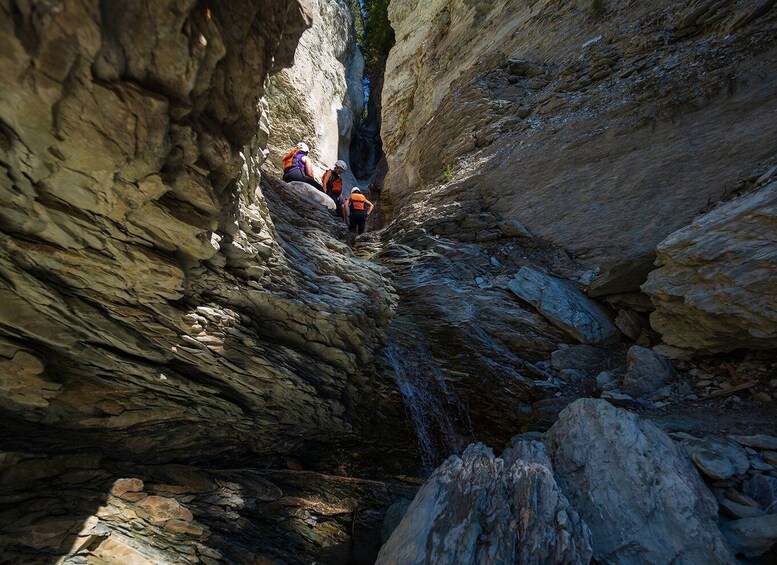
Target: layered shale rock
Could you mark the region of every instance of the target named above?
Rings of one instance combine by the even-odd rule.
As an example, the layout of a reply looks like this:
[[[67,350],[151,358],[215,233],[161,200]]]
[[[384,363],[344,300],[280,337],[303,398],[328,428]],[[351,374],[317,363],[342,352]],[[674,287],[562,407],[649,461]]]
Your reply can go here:
[[[373,563],[381,542],[380,535],[384,509],[400,497],[412,497],[417,487],[396,481],[383,482],[333,476],[306,471],[207,468],[188,465],[129,465],[98,454],[76,454],[47,457],[25,452],[5,452],[0,459],[0,499],[23,507],[25,511],[2,508],[3,525],[0,536],[4,562],[44,562],[48,559],[70,565],[116,563],[142,565],[166,563],[250,563],[259,562],[290,563]]]
[[[739,180],[750,176],[777,153],[777,142],[772,126],[777,100],[774,35],[777,28],[777,13],[772,2],[714,2],[699,0],[681,5],[669,2],[642,4],[618,0],[606,2],[604,15],[595,13],[590,2],[569,3],[508,1],[495,3],[393,0],[388,13],[398,41],[388,60],[384,90],[383,139],[390,170],[386,185],[394,208],[403,207],[414,192],[438,183],[462,185],[462,190],[478,196],[465,211],[470,217],[491,212],[499,220],[519,220],[534,234],[551,240],[604,270],[610,263],[629,259],[642,265],[654,246]],[[633,291],[644,280],[633,276],[630,287],[617,292]],[[446,197],[450,204],[458,190]]]
[[[114,4],[87,1],[63,3],[1,2],[0,12],[0,376],[3,465],[14,477],[40,466],[50,481],[89,481],[86,508],[71,504],[65,492],[37,497],[38,486],[3,479],[2,513],[4,558],[23,560],[37,554],[62,555],[109,489],[100,479],[132,477],[131,465],[178,461],[324,468],[341,473],[376,467],[370,451],[386,455],[398,470],[413,458],[399,393],[377,375],[371,360],[380,342],[379,329],[392,317],[397,299],[383,269],[359,259],[340,241],[341,229],[322,206],[306,201],[297,188],[260,176],[262,104],[256,104],[269,73],[291,63],[298,38],[311,22],[310,6],[304,2],[238,2],[208,6],[194,1]],[[163,558],[131,541],[133,507],[106,546],[89,532],[87,545],[126,563],[136,551],[152,562],[206,559],[210,554],[162,546]],[[170,518],[151,537],[199,536],[201,526],[171,502],[152,497],[141,510],[151,516],[158,511]],[[77,451],[99,458],[86,463],[63,466],[51,462]],[[19,500],[31,509],[22,528],[5,528],[19,519]],[[106,474],[99,457],[110,451],[114,475]],[[229,546],[229,533],[216,545]],[[165,498],[163,490],[147,496]]]
[[[774,349],[777,344],[777,291],[774,284],[777,268],[777,182],[772,181],[758,189],[723,204],[698,218],[688,226],[672,234],[658,246],[658,269],[652,272],[643,289],[649,293],[657,309],[651,316],[651,323],[668,344],[688,349],[717,352],[728,351],[740,348]]]
[[[283,6],[246,2],[210,10],[192,2],[145,10],[139,5],[116,14],[106,6],[82,2],[58,8],[42,3],[29,12],[25,4],[4,6],[1,107],[3,164],[1,332],[6,413],[20,420],[66,429],[89,444],[104,430],[111,430],[105,441],[126,452],[150,453],[156,458],[229,451],[234,447],[285,453],[330,435],[332,442],[352,436],[358,389],[370,381],[368,363],[376,328],[391,316],[394,297],[378,268],[354,259],[337,238],[337,225],[279,184],[255,190],[259,178],[250,167],[237,185],[243,163],[239,150],[255,136],[259,97],[267,72],[290,62],[298,36],[310,22],[307,5],[293,2]],[[134,44],[127,34],[129,29],[145,38]]]

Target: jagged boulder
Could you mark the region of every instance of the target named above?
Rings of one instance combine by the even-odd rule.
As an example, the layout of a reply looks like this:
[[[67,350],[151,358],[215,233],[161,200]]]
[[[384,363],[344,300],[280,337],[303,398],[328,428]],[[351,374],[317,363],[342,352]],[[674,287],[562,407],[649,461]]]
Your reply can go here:
[[[717,525],[717,503],[694,467],[668,436],[651,423],[601,400],[582,399],[573,403],[560,413],[558,421],[548,432],[547,440],[556,476],[574,508],[579,512],[592,531],[594,556],[598,561],[617,564],[652,563],[728,563],[732,561]]]
[[[614,340],[618,333],[603,308],[587,297],[573,284],[529,267],[522,267],[509,284],[509,289],[519,297],[533,305],[544,317],[582,343],[587,344],[599,344]]]
[[[556,475],[569,500],[591,529],[595,559],[608,563],[729,563],[731,559],[717,525],[717,503],[693,466],[667,435],[652,424],[627,411],[617,408],[602,400],[580,399],[568,406],[548,433],[547,438]]]
[[[400,524],[381,550],[376,563],[404,565],[431,563],[442,564],[475,563],[553,563],[586,564],[591,559],[590,535],[586,527],[561,493],[548,466],[528,458],[537,446],[519,449],[523,457],[508,465],[480,443],[468,447],[460,457],[452,456],[438,468],[419,491]],[[547,455],[543,454],[539,458],[547,461]]]
[[[777,295],[773,290],[773,281],[777,275],[777,231],[774,227],[777,220],[777,181],[773,181],[759,189],[720,206],[667,237],[658,247],[658,269],[652,272],[642,289],[650,295],[656,309],[650,318],[652,326],[661,333],[665,343],[682,348],[715,352],[725,352],[740,348],[771,349],[777,347]]]

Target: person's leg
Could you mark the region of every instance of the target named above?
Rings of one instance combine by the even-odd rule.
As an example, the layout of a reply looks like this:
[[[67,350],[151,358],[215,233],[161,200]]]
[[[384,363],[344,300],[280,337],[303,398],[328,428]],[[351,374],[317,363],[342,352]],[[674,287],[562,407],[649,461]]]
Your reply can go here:
[[[323,192],[324,192],[323,186],[312,178],[307,176],[298,168],[294,168],[285,173],[284,172],[283,180],[286,182],[297,181],[306,183],[314,187]]]
[[[366,220],[367,218],[365,213],[360,219],[358,225],[358,232],[360,235],[363,234],[366,228]]]
[[[325,192],[324,187],[314,179],[305,175],[303,175],[302,182],[305,182],[310,185],[313,186],[322,192]]]
[[[304,175],[299,168],[293,168],[283,174],[283,180],[286,182],[290,182],[295,181],[304,182]]]
[[[342,217],[342,205],[340,200],[338,196],[332,195],[334,201],[336,206],[335,214],[337,218],[338,218]]]

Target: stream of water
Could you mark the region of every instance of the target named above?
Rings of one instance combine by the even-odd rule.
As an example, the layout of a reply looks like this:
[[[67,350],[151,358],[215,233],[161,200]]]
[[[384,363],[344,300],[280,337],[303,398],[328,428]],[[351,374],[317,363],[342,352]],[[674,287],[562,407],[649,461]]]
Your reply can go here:
[[[442,373],[429,352],[421,345],[405,346],[391,344],[382,351],[393,371],[393,377],[403,397],[406,409],[416,430],[423,474],[428,474],[450,455],[458,452],[475,437],[467,409],[448,387]]]

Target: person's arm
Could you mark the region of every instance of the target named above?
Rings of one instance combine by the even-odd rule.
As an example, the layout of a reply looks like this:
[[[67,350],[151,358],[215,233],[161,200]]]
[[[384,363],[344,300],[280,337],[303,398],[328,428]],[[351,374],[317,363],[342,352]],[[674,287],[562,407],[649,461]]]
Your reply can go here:
[[[327,170],[324,174],[322,178],[322,184],[324,188],[325,191],[328,192],[328,190],[327,186],[332,174],[330,170]]]
[[[307,177],[313,178],[313,170],[312,165],[310,159],[306,156],[302,158],[302,160],[305,165],[305,173]]]
[[[365,203],[369,206],[369,210],[368,208],[367,212],[368,217],[372,212],[374,208],[374,206],[370,201],[365,199]]]

